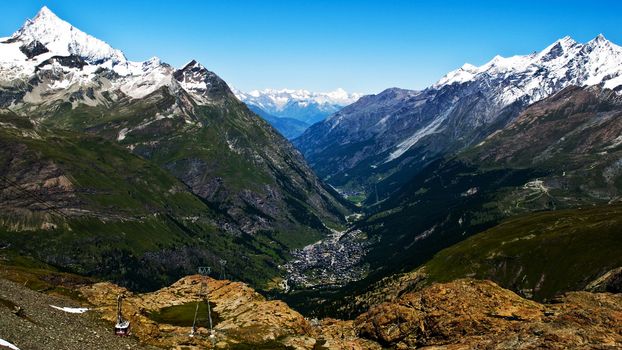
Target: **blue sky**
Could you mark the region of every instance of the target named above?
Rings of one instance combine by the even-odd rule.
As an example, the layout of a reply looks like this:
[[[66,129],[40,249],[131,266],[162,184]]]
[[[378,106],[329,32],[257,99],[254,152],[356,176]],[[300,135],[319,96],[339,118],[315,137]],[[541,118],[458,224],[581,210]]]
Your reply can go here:
[[[570,34],[576,41],[585,42],[602,33],[611,41],[622,45],[622,1],[573,0],[507,1],[448,1],[382,0],[378,1],[278,0],[130,1],[115,1],[24,0],[20,1],[0,1],[0,36],[7,36],[20,27],[26,18],[33,17],[41,6],[46,5],[58,15],[80,29],[105,41],[124,52],[129,59],[142,61],[156,55],[175,66],[180,66],[194,57],[234,86],[246,90],[258,88],[303,88],[316,91],[328,91],[340,87],[350,91],[375,93],[392,86],[415,89],[427,87],[448,72],[467,62],[478,65],[485,63],[495,55],[527,54],[544,48],[557,39]]]

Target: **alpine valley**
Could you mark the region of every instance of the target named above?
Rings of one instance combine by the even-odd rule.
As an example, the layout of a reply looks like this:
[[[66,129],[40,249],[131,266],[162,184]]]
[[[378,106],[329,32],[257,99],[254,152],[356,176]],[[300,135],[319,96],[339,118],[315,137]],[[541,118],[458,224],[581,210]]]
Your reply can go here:
[[[448,74],[435,84],[421,91],[389,89],[377,95],[366,96],[310,128],[294,141],[318,174],[341,192],[359,201],[366,215],[351,228],[364,232],[372,244],[361,264],[368,264],[370,272],[366,280],[350,286],[355,292],[387,276],[421,267],[441,250],[501,223],[509,217],[524,217],[527,223],[535,212],[601,206],[603,211],[621,200],[620,165],[620,124],[622,80],[622,49],[600,35],[583,45],[568,37],[562,38],[540,52],[507,58],[497,57],[481,67],[466,65]],[[578,263],[579,256],[568,257],[572,249],[564,245],[557,257],[547,255],[553,242],[529,243],[531,230],[517,230],[515,239],[525,243],[511,252],[488,251],[484,262],[480,261],[469,269],[462,265],[470,259],[445,267],[444,274],[453,275],[451,269],[460,269],[462,276],[490,278],[516,291],[530,290],[525,295],[548,298],[562,291],[583,288],[594,278],[619,264],[620,236],[612,231],[604,234],[617,242],[593,254],[608,256],[602,263],[584,265],[586,269],[571,278],[558,271],[545,273],[545,260],[556,266],[562,258]],[[532,243],[540,246],[542,259],[517,259],[522,254],[533,253]],[[573,239],[589,234],[589,227],[567,226],[579,232]],[[617,220],[613,214],[605,216],[606,225],[620,226],[607,220]],[[598,225],[595,215],[584,217],[592,225]],[[479,269],[486,272],[482,276],[471,272]],[[544,292],[549,282],[557,287]]]
[[[231,275],[267,289],[279,279],[279,265],[287,261],[291,249],[312,243],[345,223],[344,215],[349,213],[348,206],[310,170],[300,154],[272,128],[237,99],[224,81],[194,60],[177,70],[156,58],[143,62],[129,62],[121,52],[71,26],[45,7],[10,37],[0,41],[0,101],[1,113],[2,239],[4,247],[40,262],[72,272],[108,278],[139,290],[159,287],[195,270],[195,266],[225,259]]]
[[[622,48],[600,35],[584,44],[565,36],[539,52],[506,58],[498,56],[480,67],[466,64],[422,91],[391,88],[376,95],[361,96],[340,89],[327,93],[292,90],[237,91],[194,59],[177,69],[155,57],[143,62],[131,61],[120,51],[70,25],[45,7],[11,36],[0,39],[0,348],[268,349],[622,349]],[[106,329],[125,320],[132,323],[132,337],[115,337]]]

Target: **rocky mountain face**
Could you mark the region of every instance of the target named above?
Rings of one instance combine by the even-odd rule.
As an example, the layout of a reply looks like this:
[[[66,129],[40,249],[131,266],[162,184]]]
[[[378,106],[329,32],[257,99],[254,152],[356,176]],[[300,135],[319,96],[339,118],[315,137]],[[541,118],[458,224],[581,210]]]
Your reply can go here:
[[[0,39],[0,132],[3,149],[0,172],[4,183],[3,190],[2,239],[5,244],[53,265],[77,272],[110,277],[131,287],[152,288],[194,269],[201,261],[229,260],[239,278],[263,284],[279,274],[278,265],[286,261],[289,249],[311,243],[329,232],[324,225],[339,226],[348,210],[332,190],[318,179],[292,145],[238,100],[223,80],[194,60],[178,70],[156,58],[143,62],[128,61],[121,52],[73,27],[45,8],[10,37]],[[29,244],[27,238],[13,233],[45,230],[50,240]],[[86,247],[70,255],[60,250],[69,247]],[[113,264],[131,264],[133,272]]]
[[[619,202],[621,193],[619,165],[621,145],[618,141],[622,108],[620,94],[598,86],[582,87],[570,87],[525,109],[511,124],[457,155],[435,161],[424,167],[393,196],[371,208],[368,216],[355,226],[377,240],[365,258],[377,278],[423,265],[441,250],[498,224],[510,217],[546,210],[556,210],[600,205],[602,213],[608,213],[599,225],[596,212],[583,217],[592,224],[607,227],[619,218],[619,213],[611,207]],[[555,261],[550,252],[523,260],[517,257],[538,250],[519,239],[523,248],[501,253],[488,252],[483,255],[497,258],[477,266],[486,270],[481,277],[490,278],[516,291],[535,288],[540,298],[550,297],[563,286],[568,290],[579,287],[585,280],[564,279],[567,273],[553,265],[544,281],[540,281],[543,266],[534,267],[533,273],[527,273],[524,265],[518,264],[509,273],[509,261]],[[546,216],[535,216],[510,229],[523,233],[531,224],[536,235],[548,229]],[[561,212],[554,212],[553,222],[563,221],[569,224],[563,232],[583,231],[586,237],[594,237],[588,228],[563,216]],[[604,261],[581,264],[602,270],[574,274],[586,280],[605,269],[615,268]],[[583,245],[570,245],[560,251],[560,258],[565,254],[572,255],[571,261],[581,261]],[[603,234],[602,241],[617,241],[616,233],[603,228],[597,231]],[[460,255],[458,266],[473,259]],[[535,240],[544,247],[559,245]],[[506,253],[513,258],[507,260],[501,259]],[[498,230],[505,232],[503,226],[496,226]],[[449,274],[446,264],[442,272]],[[561,236],[555,236],[554,240],[562,240]]]
[[[378,345],[371,341],[357,337],[352,322],[328,319],[315,322],[311,322],[279,300],[268,300],[244,284],[225,280],[208,279],[207,283],[209,294],[215,338],[213,344],[210,338],[207,309],[199,309],[198,333],[192,338],[188,337],[197,301],[201,300],[201,277],[196,275],[186,277],[163,289],[147,294],[132,294],[114,284],[100,283],[84,287],[79,291],[91,304],[98,305],[97,310],[106,321],[112,322],[116,321],[116,298],[120,293],[125,295],[125,315],[132,323],[135,334],[142,342],[164,348],[173,348],[181,346],[192,349],[218,348],[247,349],[313,349],[319,347],[325,349],[381,349]]]
[[[417,292],[406,293],[393,302],[387,302],[372,308],[357,318],[355,325],[360,336],[374,340],[384,345],[400,349],[412,349],[425,347],[457,349],[490,348],[500,349],[569,348],[592,348],[613,349],[620,346],[619,325],[622,310],[620,306],[621,299],[619,295],[578,292],[569,293],[561,297],[554,304],[541,304],[525,299],[488,281],[479,281],[466,279],[444,284],[437,284]]]
[[[620,119],[622,107],[622,96],[614,91],[595,86],[581,88],[570,87],[548,98],[530,106],[511,124],[506,128],[498,131],[484,140],[470,151],[465,154],[475,161],[485,163],[508,164],[530,166],[563,160],[564,168],[568,170],[564,177],[571,176],[572,168],[584,166],[589,161],[595,160],[604,163],[614,163],[621,140],[622,123]]]
[[[287,138],[292,139],[298,136],[311,125],[321,121],[335,112],[359,99],[361,94],[349,93],[342,89],[326,93],[284,89],[280,90],[272,89],[264,90],[254,90],[250,92],[234,91],[237,97],[249,106],[249,108],[265,119]]]
[[[104,318],[113,323],[116,319],[116,300],[118,295],[124,294],[125,317],[131,321],[135,333],[138,337],[155,345],[169,348],[179,344],[209,346],[209,323],[207,310],[201,310],[199,326],[201,336],[194,339],[188,338],[188,326],[192,326],[195,304],[200,300],[201,276],[196,275],[183,278],[172,285],[151,293],[135,295],[111,283],[100,283],[84,287],[81,292],[91,304],[97,305]],[[260,344],[278,338],[303,334],[311,328],[308,322],[298,313],[288,308],[284,303],[277,301],[268,301],[246,285],[234,282],[208,279],[207,283],[212,311],[212,321],[216,331],[219,335],[219,342],[238,342],[242,341]],[[159,310],[175,308],[179,309],[175,318],[169,318]],[[254,332],[244,332],[244,325],[253,326]],[[156,320],[163,320],[165,324],[159,324]],[[183,320],[190,320],[190,324],[186,324]],[[187,315],[181,312],[185,308]]]
[[[615,90],[622,84],[622,48],[599,36],[587,43],[580,44],[568,37],[559,40],[540,52],[528,55],[505,58],[498,56],[481,67],[466,65],[448,74],[432,86],[421,91],[389,89],[377,95],[366,96],[309,129],[294,142],[317,173],[336,187],[367,193],[368,205],[387,197],[408,181],[427,164],[441,156],[475,145],[494,132],[509,124],[529,105],[573,85],[578,86],[598,85]]]

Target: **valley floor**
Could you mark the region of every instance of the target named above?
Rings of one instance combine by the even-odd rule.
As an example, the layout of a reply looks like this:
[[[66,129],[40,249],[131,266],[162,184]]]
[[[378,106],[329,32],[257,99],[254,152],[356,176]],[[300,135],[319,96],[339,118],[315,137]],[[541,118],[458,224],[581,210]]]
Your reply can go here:
[[[293,251],[291,261],[284,265],[286,285],[285,291],[292,287],[298,289],[321,287],[340,287],[350,282],[360,280],[368,274],[368,266],[362,263],[363,258],[371,244],[364,233],[353,228],[343,231],[330,230],[333,232],[327,238]]]

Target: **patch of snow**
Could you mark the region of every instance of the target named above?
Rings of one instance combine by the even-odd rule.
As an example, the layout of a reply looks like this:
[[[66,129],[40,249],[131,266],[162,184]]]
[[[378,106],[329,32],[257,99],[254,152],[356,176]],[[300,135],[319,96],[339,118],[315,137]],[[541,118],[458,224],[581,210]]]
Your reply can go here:
[[[621,145],[622,143],[622,134],[612,141],[612,144],[608,146],[604,148],[606,149],[612,149],[617,147]]]
[[[18,347],[7,341],[0,338],[0,346],[4,347],[8,347],[10,349],[17,350],[21,350]]]
[[[604,87],[608,89],[614,89],[617,87],[622,85],[622,74],[620,74],[620,75],[614,78],[608,80],[604,82]]]
[[[413,243],[408,246],[408,249],[413,244],[418,241],[428,238],[435,230],[437,226],[438,225],[434,225],[434,226],[415,236]]]
[[[166,115],[160,114],[162,113],[157,113],[155,117],[155,120],[158,121],[164,119],[172,119],[176,116],[174,114],[170,113]]]
[[[417,130],[414,134],[396,146],[396,150],[392,152],[389,156],[385,161],[385,163],[393,160],[399,157],[424,137],[433,134],[437,132],[441,124],[445,120],[444,116],[440,116],[442,117],[438,117],[426,126]]]
[[[55,309],[69,313],[80,314],[81,314],[86,312],[90,310],[87,308],[83,308],[65,307],[61,307],[53,305],[51,305],[49,306]]]
[[[382,125],[386,124],[387,120],[389,120],[390,119],[392,115],[391,114],[387,114],[387,115],[381,118],[376,124],[376,126]]]
[[[479,189],[477,188],[479,187],[473,187],[469,189],[460,195],[463,197],[471,196],[477,193]]]
[[[127,131],[128,133],[128,128],[124,128],[120,130],[118,135],[117,137],[117,141],[121,141],[125,139],[126,137]]]
[[[49,88],[54,90],[59,89],[67,89],[71,84],[71,80],[67,80],[57,80],[53,81]]]
[[[173,85],[172,70],[169,66],[159,65],[161,66],[151,67],[138,76],[133,76],[125,81],[125,83],[120,86],[121,91],[135,99],[140,99],[152,93],[163,86],[169,86]]]

